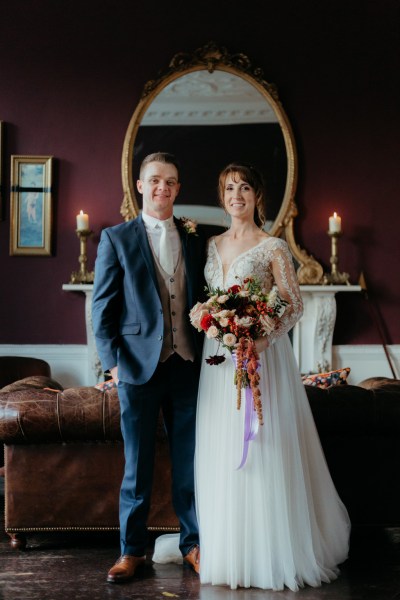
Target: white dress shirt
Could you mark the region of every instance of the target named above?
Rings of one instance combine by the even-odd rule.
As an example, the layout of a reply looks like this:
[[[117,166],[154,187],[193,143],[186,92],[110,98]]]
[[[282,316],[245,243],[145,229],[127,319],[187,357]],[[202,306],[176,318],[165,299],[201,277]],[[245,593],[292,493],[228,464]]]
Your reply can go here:
[[[160,241],[162,229],[159,225],[159,219],[151,216],[146,213],[142,212],[142,216],[148,237],[154,252],[159,261],[160,259]],[[178,261],[181,247],[181,243],[179,234],[172,217],[172,216],[165,221],[169,224],[167,228],[172,248],[173,259],[174,265],[174,269],[175,271]]]

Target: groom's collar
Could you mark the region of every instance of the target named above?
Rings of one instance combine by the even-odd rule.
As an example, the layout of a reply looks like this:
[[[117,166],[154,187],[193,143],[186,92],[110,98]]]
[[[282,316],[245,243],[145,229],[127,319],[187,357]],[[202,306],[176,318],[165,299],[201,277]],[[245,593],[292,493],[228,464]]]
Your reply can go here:
[[[147,228],[156,228],[160,222],[160,219],[158,219],[142,211],[141,215],[144,223]],[[172,216],[167,219],[163,221],[166,222],[170,225],[174,224],[173,216]]]

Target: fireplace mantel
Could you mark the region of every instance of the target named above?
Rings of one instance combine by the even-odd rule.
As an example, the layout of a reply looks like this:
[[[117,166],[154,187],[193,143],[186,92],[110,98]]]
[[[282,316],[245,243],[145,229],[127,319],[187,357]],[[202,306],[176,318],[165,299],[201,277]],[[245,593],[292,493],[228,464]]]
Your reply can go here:
[[[62,289],[69,292],[76,292],[85,294],[85,316],[86,332],[88,351],[88,386],[104,380],[101,364],[97,353],[93,331],[92,320],[92,302],[93,284],[63,284]]]
[[[357,285],[302,285],[300,288],[304,305],[304,314],[293,330],[292,342],[294,351],[301,373],[320,372],[329,371],[332,367],[332,345],[333,335],[336,318],[336,294],[340,292],[359,292],[362,288]],[[93,284],[63,284],[62,289],[69,292],[76,292],[85,294],[85,319],[89,360],[88,369],[88,379],[89,385],[103,380],[103,374],[96,350],[93,332],[91,311]]]
[[[325,372],[332,369],[332,347],[333,335],[336,318],[336,294],[340,292],[360,292],[362,288],[358,285],[300,285],[304,308],[303,316],[293,329],[293,348],[301,373],[306,374],[310,373]]]

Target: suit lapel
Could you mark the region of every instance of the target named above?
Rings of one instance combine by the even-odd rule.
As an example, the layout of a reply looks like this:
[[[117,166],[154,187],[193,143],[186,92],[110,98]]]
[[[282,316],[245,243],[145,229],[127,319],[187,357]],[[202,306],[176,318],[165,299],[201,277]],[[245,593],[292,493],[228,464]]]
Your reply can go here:
[[[188,303],[191,305],[193,302],[193,274],[195,271],[193,261],[193,256],[191,240],[189,238],[191,237],[185,230],[181,223],[178,219],[174,217],[174,221],[179,233],[181,240],[183,257],[185,265],[186,281],[187,292],[188,298]]]
[[[147,267],[154,284],[158,291],[158,283],[154,263],[153,256],[152,252],[143,220],[141,214],[135,219],[135,227],[139,245],[142,255]]]

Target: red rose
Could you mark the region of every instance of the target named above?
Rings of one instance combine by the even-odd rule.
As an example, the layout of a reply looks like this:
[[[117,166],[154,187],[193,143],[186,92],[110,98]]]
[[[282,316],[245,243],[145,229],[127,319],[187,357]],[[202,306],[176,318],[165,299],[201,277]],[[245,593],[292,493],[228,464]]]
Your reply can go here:
[[[240,292],[238,291],[241,291],[241,286],[237,285],[234,285],[229,288],[228,288],[227,292],[232,294],[236,294]]]
[[[204,316],[203,316],[200,322],[200,327],[205,331],[207,331],[214,321],[213,317],[209,314],[208,314]]]

